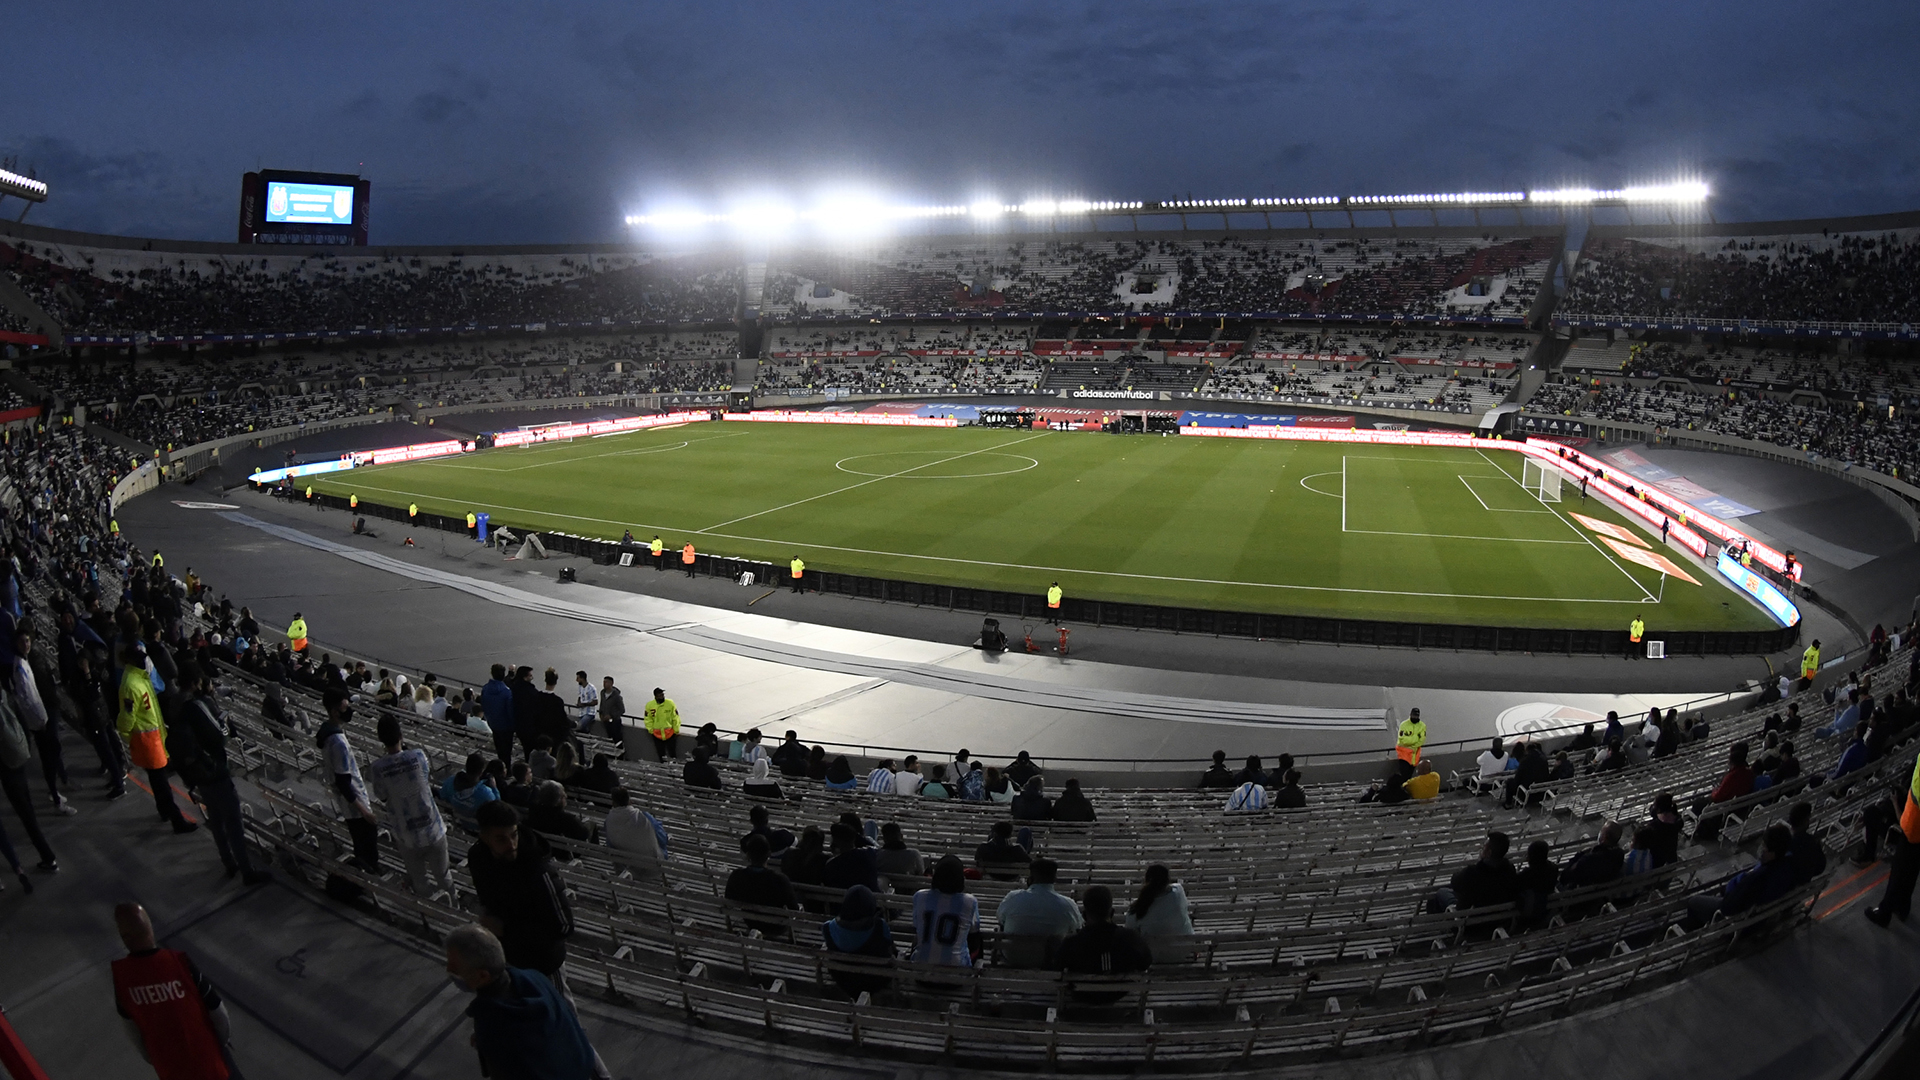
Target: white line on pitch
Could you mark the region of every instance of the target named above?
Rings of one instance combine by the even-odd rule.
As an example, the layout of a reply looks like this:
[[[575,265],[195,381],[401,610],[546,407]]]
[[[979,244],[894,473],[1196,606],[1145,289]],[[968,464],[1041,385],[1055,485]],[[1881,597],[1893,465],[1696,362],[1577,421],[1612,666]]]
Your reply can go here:
[[[1644,594],[1641,602],[1653,601],[1657,599],[1643,584],[1596,544],[1591,539],[1585,531],[1576,526],[1557,511],[1548,505],[1547,509],[1571,531],[1618,570]],[[1484,451],[1475,450],[1481,457],[1524,491],[1524,484],[1501,466],[1485,455]]]
[[[853,484],[847,486],[725,521],[697,531],[719,535],[713,531],[744,521],[774,513],[800,505],[908,474],[937,465],[959,460],[982,453],[991,452],[1046,436],[1050,432],[1041,432],[1009,443],[997,444],[944,458]]]

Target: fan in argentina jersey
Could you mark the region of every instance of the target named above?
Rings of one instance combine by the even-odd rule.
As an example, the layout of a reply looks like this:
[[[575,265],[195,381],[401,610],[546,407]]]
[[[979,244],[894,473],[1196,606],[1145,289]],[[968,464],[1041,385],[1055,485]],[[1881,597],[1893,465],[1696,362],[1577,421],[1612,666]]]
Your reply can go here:
[[[972,966],[970,937],[980,929],[979,904],[975,897],[965,892],[965,880],[963,866],[956,857],[950,855],[942,858],[932,874],[932,887],[916,892],[913,904],[913,922],[916,940],[911,955],[912,961],[953,966]]]

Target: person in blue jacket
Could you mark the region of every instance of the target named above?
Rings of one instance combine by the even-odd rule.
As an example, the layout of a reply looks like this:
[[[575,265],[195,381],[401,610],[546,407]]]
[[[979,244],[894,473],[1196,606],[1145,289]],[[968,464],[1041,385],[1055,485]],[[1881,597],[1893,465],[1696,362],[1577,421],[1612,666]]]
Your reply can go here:
[[[482,688],[480,696],[482,716],[493,736],[497,755],[503,763],[511,765],[515,726],[512,688],[505,680],[506,668],[500,663],[491,666],[491,678]]]
[[[502,945],[488,929],[474,923],[450,931],[445,941],[448,972],[475,995],[465,1014],[474,1020],[472,1044],[479,1056],[483,1075],[492,1080],[578,1080],[611,1076],[579,1023],[574,1007],[546,977],[536,970],[508,967]]]

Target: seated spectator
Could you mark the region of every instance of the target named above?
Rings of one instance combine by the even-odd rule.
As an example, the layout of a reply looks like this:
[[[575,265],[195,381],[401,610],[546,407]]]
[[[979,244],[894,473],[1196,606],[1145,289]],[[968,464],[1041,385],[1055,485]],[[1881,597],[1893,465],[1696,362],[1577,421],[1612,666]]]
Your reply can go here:
[[[981,762],[976,761],[971,763],[969,771],[959,778],[962,799],[968,802],[987,802],[986,772]]]
[[[1826,780],[1835,780],[1866,767],[1871,759],[1868,743],[1868,736],[1872,729],[1864,726],[1857,726],[1851,730],[1851,737],[1833,769],[1826,776]]]
[[[609,756],[605,754],[595,754],[591,767],[577,775],[574,786],[584,790],[608,794],[620,786],[619,778],[612,768]]]
[[[1011,803],[1011,814],[1014,819],[1026,821],[1043,821],[1050,820],[1052,816],[1052,801],[1045,797],[1042,778],[1036,775],[1027,781],[1019,795],[1015,796]]]
[[[1032,861],[1028,868],[1028,888],[1009,891],[1001,901],[997,913],[1002,962],[1016,968],[1043,968],[1053,965],[1060,942],[1083,925],[1079,908],[1068,898],[1056,892],[1057,865],[1053,860],[1041,858]]]
[[[1515,900],[1519,885],[1517,872],[1507,858],[1510,841],[1505,832],[1495,831],[1489,833],[1479,858],[1472,864],[1453,874],[1450,886],[1441,889],[1429,900],[1428,911],[1437,914],[1456,907],[1462,909],[1508,904]]]
[[[1204,789],[1230,789],[1237,786],[1233,773],[1225,764],[1225,751],[1217,750],[1213,752],[1211,766],[1203,772],[1199,786]]]
[[[1560,876],[1560,868],[1552,861],[1550,844],[1544,840],[1535,840],[1529,845],[1526,864],[1517,873],[1516,903],[1518,916],[1525,923],[1537,923],[1545,921],[1548,902],[1554,892]]]
[[[888,822],[881,827],[881,844],[877,851],[876,870],[880,875],[916,878],[925,876],[927,871],[924,858],[918,851],[908,846],[900,825],[896,822]]]
[[[817,826],[807,826],[801,833],[794,846],[785,852],[781,860],[781,869],[794,885],[821,885],[828,856],[825,835]],[[807,910],[823,910],[822,906],[810,901]]]
[[[778,800],[785,798],[778,783],[771,778],[771,765],[768,757],[763,755],[752,762],[748,777],[743,784],[742,791],[747,797]]]
[[[1193,929],[1188,901],[1182,883],[1172,881],[1169,869],[1162,864],[1152,864],[1146,870],[1140,891],[1125,913],[1125,926],[1136,931],[1146,940],[1156,956],[1165,959],[1189,953]]]
[[[552,752],[553,745],[551,739],[545,736],[539,736],[532,740],[527,756],[534,780],[542,782],[553,778],[557,760]]]
[[[823,774],[824,788],[829,791],[854,791],[859,785],[858,779],[851,768],[849,761],[843,754],[835,757]]]
[[[857,883],[877,893],[880,889],[877,849],[861,845],[860,833],[854,827],[842,822],[835,822],[830,831],[832,856],[827,860],[822,872],[821,884],[830,889],[842,890]]]
[[[709,722],[702,725],[698,730],[694,739],[693,751],[696,753],[704,749],[707,753],[709,760],[723,756],[720,748],[717,727],[714,723]]]
[[[917,796],[924,782],[920,769],[919,759],[914,755],[909,754],[903,759],[900,769],[894,774],[892,793],[904,796]]]
[[[1589,773],[1601,774],[1620,771],[1625,769],[1629,761],[1623,738],[1608,738],[1589,767]]]
[[[896,949],[888,921],[881,916],[875,894],[864,886],[854,885],[846,889],[836,915],[822,925],[825,948],[832,953],[887,959],[895,958]],[[840,969],[829,966],[829,976],[840,989],[851,997],[887,989],[893,981],[889,975],[860,969]]]
[[[1796,883],[1796,873],[1791,854],[1793,835],[1789,825],[1776,823],[1768,827],[1764,836],[1758,864],[1734,876],[1718,895],[1710,894],[1689,897],[1687,901],[1687,927],[1697,929],[1707,924],[1717,915],[1731,918],[1780,898],[1792,890]]]
[[[1413,765],[1405,759],[1396,759],[1390,765],[1389,775],[1384,780],[1376,780],[1357,800],[1362,803],[1378,803],[1384,805],[1396,805],[1408,801],[1411,797],[1406,788],[1406,784],[1413,774]]]
[[[1655,799],[1650,809],[1650,820],[1641,824],[1635,831],[1635,848],[1641,847],[1641,837],[1645,834],[1652,863],[1648,869],[1662,867],[1677,861],[1682,825],[1677,805],[1671,793],[1662,791]],[[1630,868],[1628,873],[1639,872]]]
[[[1489,749],[1481,753],[1476,760],[1478,783],[1482,792],[1490,790],[1497,781],[1503,778],[1510,760],[1504,749],[1503,739],[1496,737],[1491,740]]]
[[[999,804],[1010,804],[1018,792],[1009,778],[995,767],[988,767],[985,771],[983,786],[987,801]]]
[[[924,798],[939,800],[949,800],[954,796],[946,781],[947,769],[945,765],[936,763],[931,768],[929,777],[921,786],[919,795]]]
[[[486,803],[498,800],[501,796],[485,779],[487,760],[482,754],[476,752],[469,755],[463,769],[443,782],[438,793],[440,799],[460,823],[470,830],[475,828],[478,808]]]
[[[593,827],[567,809],[567,796],[565,787],[556,781],[546,781],[539,786],[533,807],[526,816],[526,824],[531,828],[542,833],[584,843],[593,839]],[[570,852],[559,850],[555,857],[564,861],[571,858]]]
[[[612,806],[602,826],[602,834],[608,847],[621,854],[617,864],[632,869],[637,876],[656,872],[665,858],[659,837],[661,829],[652,817],[632,804],[630,793],[624,788],[616,788],[611,796]]]
[[[769,850],[764,837],[750,836],[741,847],[748,864],[731,872],[726,883],[724,894],[726,899],[734,903],[761,908],[797,909],[798,905],[791,883],[781,872],[768,868]],[[786,921],[773,922],[748,916],[745,921],[748,929],[759,931],[763,937],[772,940],[789,940],[790,926]]]
[[[963,866],[958,858],[947,854],[933,868],[930,887],[915,892],[913,902],[913,922],[916,938],[910,957],[914,962],[971,968],[978,951],[980,932],[979,904],[977,898],[966,892],[966,880]]]
[[[1659,725],[1657,738],[1652,747],[1652,757],[1656,759],[1664,759],[1677,753],[1680,740],[1680,721],[1676,709],[1670,709]]]
[[[1833,736],[1849,734],[1862,724],[1861,690],[1857,687],[1852,687],[1847,690],[1847,705],[1837,711],[1836,717],[1832,724],[1815,730],[1814,735],[1817,740],[1824,740]]]
[[[1788,815],[1788,825],[1792,833],[1789,861],[1793,868],[1795,884],[1806,884],[1826,871],[1827,857],[1822,842],[1809,831],[1813,808],[1810,802],[1803,801],[1793,804]]]
[[[1091,1004],[1111,1004],[1125,997],[1125,990],[1093,989],[1099,984],[1070,978],[1077,975],[1101,978],[1146,972],[1152,964],[1152,953],[1146,940],[1137,932],[1113,923],[1113,896],[1106,886],[1094,885],[1085,890],[1082,900],[1084,927],[1064,940],[1058,951],[1059,968],[1069,976],[1069,989],[1075,1001]]]
[[[1017,753],[1016,758],[1004,771],[1007,781],[1017,789],[1024,789],[1028,781],[1041,774],[1041,768],[1031,760],[1028,751],[1022,750]]]
[[[809,750],[806,761],[804,774],[807,779],[816,782],[826,782],[829,766],[824,746],[815,745]]]
[[[550,779],[566,786],[575,785],[583,771],[578,764],[578,752],[571,740],[559,744],[554,753],[554,762]]]
[[[864,789],[870,794],[892,794],[895,790],[895,762],[891,759],[884,759],[869,773]]]
[[[538,787],[532,776],[530,764],[523,759],[512,766],[512,778],[500,788],[500,797],[511,804],[523,809],[531,809]]]
[[[1563,866],[1557,883],[1560,890],[1570,890],[1608,883],[1616,880],[1621,876],[1626,856],[1620,846],[1623,830],[1619,821],[1609,821],[1603,827],[1595,845],[1577,855]]]
[[[1405,782],[1405,788],[1408,795],[1414,800],[1429,800],[1437,797],[1441,786],[1441,777],[1434,769],[1431,761],[1423,760],[1412,777]]]
[[[708,752],[703,749],[696,749],[683,767],[683,783],[689,786],[706,788],[714,790],[723,790],[723,786],[719,773],[710,762]]]
[[[1070,778],[1065,781],[1063,793],[1052,804],[1052,820],[1062,822],[1094,822],[1096,817],[1094,808],[1081,792],[1078,779]],[[1018,812],[1016,803],[1016,817]]]
[[[989,840],[975,849],[975,865],[984,875],[996,880],[1015,880],[1028,871],[1031,857],[1027,849],[1014,841],[1014,826],[1008,821],[998,821],[993,823]]]
[[[1549,777],[1549,781],[1559,781],[1573,779],[1577,774],[1577,769],[1570,756],[1566,751],[1562,750],[1555,755],[1553,767]]]
[[[1520,754],[1519,764],[1511,773],[1507,781],[1503,803],[1507,807],[1512,808],[1522,789],[1528,789],[1527,800],[1529,805],[1537,804],[1545,792],[1532,790],[1547,781],[1552,770],[1543,746],[1536,740],[1528,740]]]
[[[1266,810],[1268,803],[1268,795],[1264,786],[1257,782],[1250,781],[1238,785],[1229,795],[1223,809],[1229,813],[1256,812]]]
[[[790,830],[771,828],[769,813],[765,805],[756,805],[749,808],[750,830],[740,839],[743,846],[747,837],[757,835],[762,837],[767,841],[771,858],[780,858],[796,841]]]
[[[798,739],[796,731],[788,730],[781,744],[771,752],[771,761],[782,777],[794,779],[807,777],[809,761],[807,748]]]
[[[1257,755],[1249,755],[1245,760],[1243,767],[1234,777],[1236,785],[1250,782],[1259,784],[1264,787],[1272,787],[1272,778],[1262,769],[1262,759]]]
[[[1583,726],[1582,731],[1574,736],[1563,749],[1570,753],[1588,750],[1596,748],[1599,744],[1594,732],[1594,724],[1588,723]]]
[[[1300,783],[1301,775],[1298,770],[1289,767],[1284,770],[1279,786],[1274,791],[1273,804],[1280,809],[1301,809],[1307,806],[1306,794]],[[1290,761],[1290,755],[1283,755],[1283,761]]]
[[[1717,804],[1740,798],[1754,791],[1754,772],[1748,764],[1748,743],[1739,740],[1730,747],[1728,769],[1711,794],[1711,802]]]
[[[1779,748],[1774,765],[1769,773],[1770,787],[1779,785],[1796,778],[1802,774],[1802,768],[1798,760],[1795,745],[1791,740],[1783,740]]]
[[[856,812],[848,810],[840,815],[838,821],[849,829],[860,847],[877,848],[876,839],[878,832],[878,826],[863,821]]]

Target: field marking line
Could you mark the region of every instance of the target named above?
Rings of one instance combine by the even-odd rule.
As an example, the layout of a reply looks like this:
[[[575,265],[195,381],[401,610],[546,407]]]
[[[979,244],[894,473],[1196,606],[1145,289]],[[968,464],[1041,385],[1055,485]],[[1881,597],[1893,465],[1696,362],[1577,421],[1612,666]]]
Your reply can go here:
[[[1342,459],[1341,477],[1342,483],[1340,498],[1342,503],[1342,530],[1343,534],[1347,532],[1347,455],[1343,454]]]
[[[1336,475],[1332,470],[1320,473],[1312,474],[1302,478],[1299,482],[1300,486],[1309,491],[1326,497],[1345,498],[1342,494],[1331,493],[1325,492],[1308,484],[1309,480],[1316,479],[1322,476]]]
[[[1640,604],[1640,599],[1573,598],[1352,588],[1173,576],[994,561],[876,550],[805,541],[715,532],[711,530],[687,529],[655,523],[635,522],[489,503],[492,509],[546,517],[658,531],[705,535],[784,547],[863,554],[942,563],[1126,579],[1317,592],[1451,599],[1557,603]],[[363,485],[364,489],[421,498],[445,498],[439,494]]]
[[[1039,460],[1023,455],[1001,454],[992,454],[988,456],[1000,456],[1022,460],[1028,463],[1025,467],[991,473],[951,474],[912,478],[950,479],[985,478],[1012,475],[1037,468],[1040,464]],[[880,478],[882,474],[866,473],[844,467],[847,462],[869,457],[896,456],[909,452],[885,452],[876,454],[856,455],[841,459],[835,463],[835,470],[854,475]]]
[[[1346,471],[1347,455],[1342,456],[1342,532],[1357,535],[1379,535],[1503,542],[1510,542],[1579,545],[1587,540],[1559,540],[1453,534],[1439,534],[1390,530],[1374,530],[1352,529],[1347,526]],[[1391,461],[1404,460],[1382,455],[1368,455],[1362,459],[1387,460]]]
[[[742,522],[883,481],[906,475],[919,470],[1016,445],[1046,436],[1051,432],[1041,432],[1009,443],[999,444],[940,459],[882,476],[878,476],[840,488],[718,523],[696,532],[708,533]]]
[[[1643,593],[1642,603],[1659,603],[1658,598],[1605,551],[1598,546],[1584,530],[1580,529],[1549,505],[1547,509],[1581,540],[1600,554],[1602,558],[1617,569]],[[1484,451],[1476,450],[1479,455],[1525,492],[1524,483],[1486,455]]]
[[[1487,512],[1498,512],[1536,514],[1546,514],[1548,510],[1494,508],[1487,504],[1469,482],[1470,478],[1496,478],[1482,474],[1474,474],[1470,477],[1464,474],[1455,474]]]

